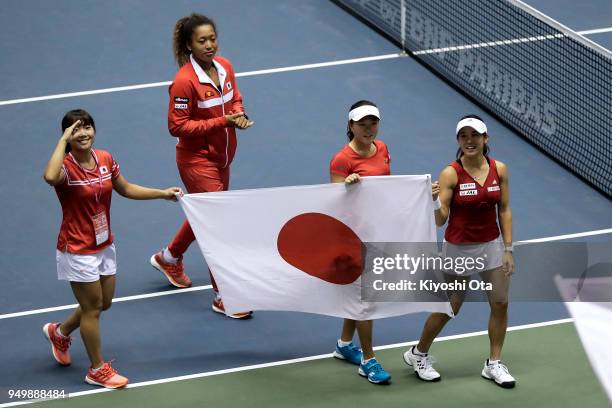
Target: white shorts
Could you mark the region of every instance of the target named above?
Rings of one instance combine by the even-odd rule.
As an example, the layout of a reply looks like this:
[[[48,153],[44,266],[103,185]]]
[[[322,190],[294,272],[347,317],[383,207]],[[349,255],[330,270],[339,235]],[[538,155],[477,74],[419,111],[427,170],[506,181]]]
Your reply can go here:
[[[57,272],[59,280],[64,280],[74,282],[94,282],[99,280],[101,276],[108,276],[115,275],[117,267],[116,262],[116,252],[114,244],[112,244],[100,252],[92,254],[74,254],[67,252],[56,251]]]
[[[443,256],[452,258],[456,260],[463,258],[465,259],[470,258],[474,260],[479,259],[478,267],[471,270],[464,268],[453,271],[444,271],[448,274],[453,274],[467,276],[477,273],[496,269],[502,266],[503,260],[503,255],[505,249],[501,233],[497,238],[489,242],[474,244],[453,244],[446,241],[443,242]]]

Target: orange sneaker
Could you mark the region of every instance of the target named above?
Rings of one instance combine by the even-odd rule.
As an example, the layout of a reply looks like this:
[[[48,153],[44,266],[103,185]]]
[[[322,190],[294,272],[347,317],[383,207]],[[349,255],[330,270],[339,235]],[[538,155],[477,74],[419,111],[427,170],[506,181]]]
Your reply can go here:
[[[60,336],[56,331],[60,323],[48,323],[43,326],[43,333],[50,343],[53,356],[58,363],[63,366],[67,366],[71,364],[71,358],[68,350],[71,344],[71,336]]]
[[[181,256],[176,264],[174,264],[164,261],[161,250],[150,258],[150,262],[152,266],[162,272],[173,286],[180,288],[186,288],[192,285],[190,278],[184,273],[184,269]]]
[[[212,310],[218,313],[220,313],[234,319],[246,319],[251,317],[252,315],[252,311],[246,312],[237,313],[232,315],[227,315],[225,311],[222,299],[220,297],[216,297],[213,301],[212,306]]]
[[[125,387],[128,383],[128,379],[118,374],[115,369],[111,366],[111,362],[105,362],[100,368],[95,371],[91,368],[89,369],[85,378],[85,382],[92,385],[96,385],[112,389]]]

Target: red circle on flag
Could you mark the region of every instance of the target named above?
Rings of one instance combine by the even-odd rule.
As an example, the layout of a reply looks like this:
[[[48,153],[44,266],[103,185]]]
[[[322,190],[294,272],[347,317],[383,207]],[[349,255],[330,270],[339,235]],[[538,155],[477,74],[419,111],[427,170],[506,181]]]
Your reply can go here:
[[[281,256],[285,261],[301,271],[330,283],[343,285],[352,283],[363,273],[365,257],[365,246],[352,229],[342,222],[330,216],[319,213],[303,213],[286,222],[279,233],[277,241],[277,247]]]

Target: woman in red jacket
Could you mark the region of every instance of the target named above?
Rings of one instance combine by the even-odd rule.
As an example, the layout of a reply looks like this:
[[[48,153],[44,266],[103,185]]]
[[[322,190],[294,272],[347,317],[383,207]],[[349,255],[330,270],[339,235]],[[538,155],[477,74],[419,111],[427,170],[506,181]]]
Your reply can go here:
[[[168,128],[171,135],[178,138],[176,149],[177,164],[182,181],[189,193],[224,191],[229,188],[230,166],[237,146],[236,129],[246,129],[253,125],[244,112],[242,97],[237,86],[234,72],[229,60],[215,55],[218,49],[217,32],[214,22],[204,15],[193,14],[179,20],[175,27],[173,39],[174,57],[180,68],[169,90]],[[184,222],[168,246],[151,257],[151,264],[165,275],[173,286],[183,288],[191,286],[191,281],[184,271],[182,255],[196,238],[188,222]],[[216,295],[211,308],[218,313],[225,313],[222,301],[219,295],[214,278],[211,272],[211,281]],[[250,312],[230,316],[236,318],[249,318]]]

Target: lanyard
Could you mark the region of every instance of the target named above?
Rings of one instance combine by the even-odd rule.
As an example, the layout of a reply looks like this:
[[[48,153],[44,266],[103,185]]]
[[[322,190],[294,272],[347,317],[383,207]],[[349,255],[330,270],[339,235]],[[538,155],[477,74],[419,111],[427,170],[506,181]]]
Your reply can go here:
[[[96,204],[99,205],[100,203],[100,199],[102,191],[102,177],[100,171],[99,164],[95,154],[92,150],[90,151],[96,165],[95,169],[97,169],[98,175],[97,181],[100,187],[96,190],[93,186],[93,183],[97,180],[91,180],[88,175],[89,170],[83,168],[80,164],[74,157],[71,152],[69,153],[70,157],[75,163],[83,172],[89,185],[94,189],[94,196],[96,200]]]

